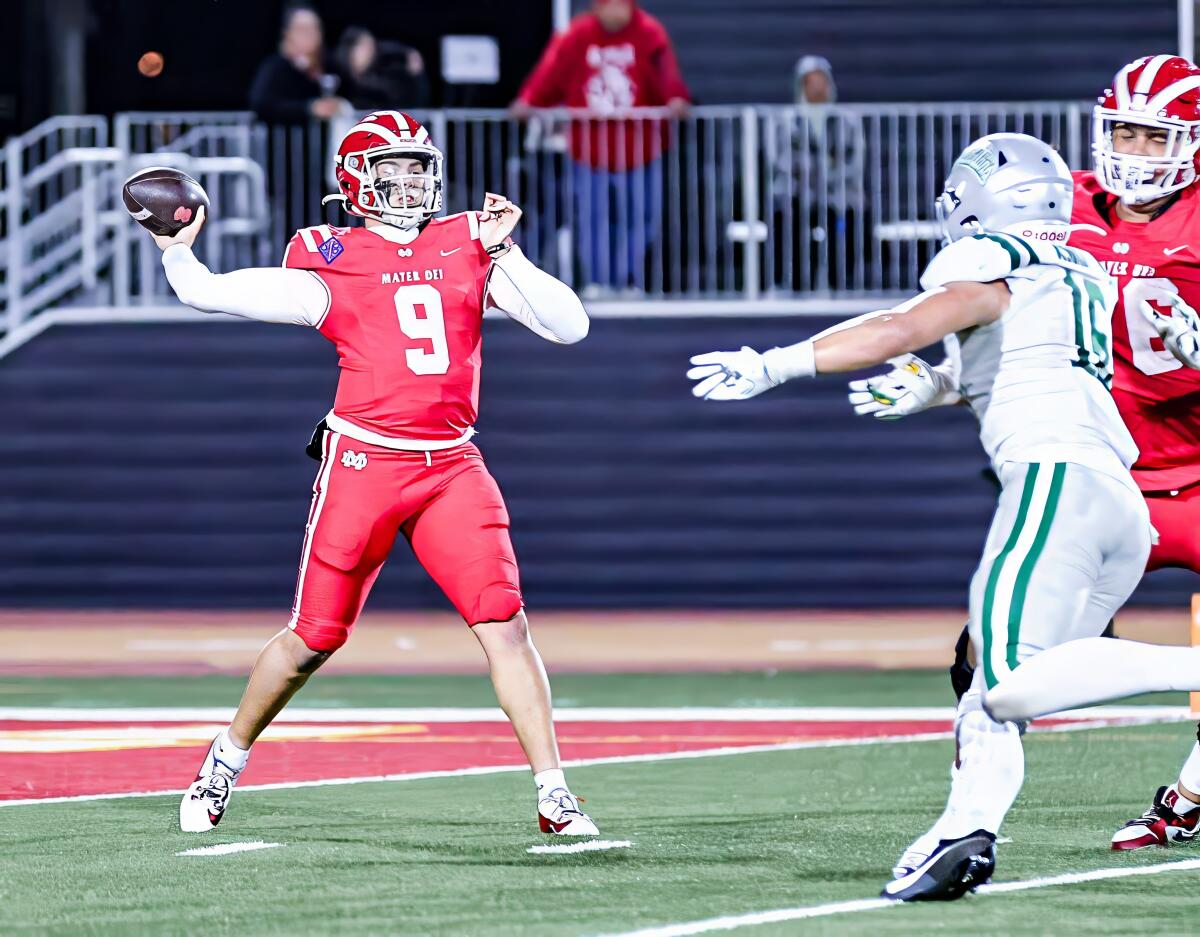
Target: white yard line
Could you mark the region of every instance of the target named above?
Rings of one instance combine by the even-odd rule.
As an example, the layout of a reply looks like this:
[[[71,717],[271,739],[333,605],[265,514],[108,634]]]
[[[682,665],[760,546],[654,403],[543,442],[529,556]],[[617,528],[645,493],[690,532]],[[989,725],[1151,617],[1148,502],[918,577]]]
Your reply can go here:
[[[607,935],[607,937],[682,937],[753,926],[899,907],[903,904],[879,897],[726,916],[690,922],[653,927]],[[1200,858],[1140,867],[1120,867],[984,886],[977,890],[977,895],[991,895],[1122,878],[1171,872],[1200,870]]]
[[[710,721],[745,722],[892,722],[954,719],[954,707],[642,707],[638,708],[582,707],[557,709],[554,714],[556,722],[615,722],[646,721],[669,722]],[[18,707],[0,707],[0,721],[119,722],[230,722],[236,709],[229,707],[142,708]],[[280,715],[274,723],[388,723],[507,722],[507,718],[499,708],[484,707],[476,708],[293,708]],[[1086,720],[1189,721],[1193,718],[1187,706],[1125,706],[1115,705],[1068,711],[1054,715],[1055,719]]]
[[[530,846],[525,852],[532,854],[571,854],[633,847],[633,842],[626,840],[586,840],[578,842],[562,844]]]
[[[847,747],[940,740],[953,738],[952,730],[925,733],[844,739],[824,739],[742,746],[732,746],[686,751],[564,760],[563,767],[576,767],[683,760],[774,752]],[[277,790],[470,776],[529,771],[526,765],[498,765],[411,773],[237,786],[238,793],[264,790]],[[180,795],[183,790],[149,791],[112,793],[14,800],[0,800],[0,808],[17,806]],[[1082,722],[1031,729],[1034,733],[1054,733],[1108,727],[1110,723],[1099,721]]]
[[[282,846],[282,843],[267,843],[260,840],[252,841],[220,844],[196,848],[177,852],[175,856],[216,856],[274,848]]]

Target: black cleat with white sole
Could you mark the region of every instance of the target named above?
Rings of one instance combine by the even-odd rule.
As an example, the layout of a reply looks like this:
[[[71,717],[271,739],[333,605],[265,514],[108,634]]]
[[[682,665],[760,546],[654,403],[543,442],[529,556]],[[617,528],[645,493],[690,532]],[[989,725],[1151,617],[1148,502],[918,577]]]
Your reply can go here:
[[[961,838],[941,841],[929,857],[919,866],[907,874],[887,884],[880,895],[885,898],[901,901],[953,900],[961,897],[989,880],[995,869],[995,835],[983,830],[978,830]]]

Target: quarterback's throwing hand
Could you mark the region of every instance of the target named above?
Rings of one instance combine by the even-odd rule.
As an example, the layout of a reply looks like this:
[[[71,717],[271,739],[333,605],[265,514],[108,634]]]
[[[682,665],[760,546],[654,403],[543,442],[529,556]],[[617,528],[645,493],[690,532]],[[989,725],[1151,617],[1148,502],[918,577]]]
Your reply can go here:
[[[756,396],[777,385],[767,374],[762,354],[747,346],[743,346],[738,352],[715,352],[693,356],[689,362],[694,366],[686,372],[687,378],[698,382],[692,387],[693,396],[710,400],[743,400]]]
[[[1148,301],[1141,301],[1141,312],[1151,323],[1162,339],[1167,350],[1186,367],[1200,371],[1200,315],[1177,294],[1173,294],[1166,301],[1171,307],[1170,314],[1160,314]]]
[[[485,200],[483,208],[479,215],[480,241],[485,249],[504,243],[514,230],[522,215],[521,209],[502,195],[491,193],[485,193]]]
[[[850,382],[848,398],[857,415],[873,415],[880,420],[894,420],[917,413],[937,404],[949,392],[953,392],[949,379],[920,358],[910,353],[888,360],[893,367],[891,371],[865,379]]]
[[[183,244],[189,247],[193,246],[206,220],[206,211],[204,206],[200,205],[196,210],[195,218],[188,224],[173,235],[152,235],[153,240],[160,249],[164,251],[169,247],[178,244]]]

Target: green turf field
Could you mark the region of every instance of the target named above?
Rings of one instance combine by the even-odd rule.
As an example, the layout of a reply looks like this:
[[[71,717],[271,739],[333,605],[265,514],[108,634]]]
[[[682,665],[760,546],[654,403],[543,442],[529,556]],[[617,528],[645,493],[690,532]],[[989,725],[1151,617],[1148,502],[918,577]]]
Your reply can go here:
[[[874,897],[902,847],[941,810],[951,743],[938,740],[575,768],[571,780],[608,838],[632,840],[633,848],[570,856],[531,856],[525,849],[545,841],[533,831],[531,785],[523,773],[238,793],[218,833],[200,838],[176,831],[174,796],[0,808],[0,934],[229,934],[597,935],[726,915]],[[1155,785],[1172,779],[1193,735],[1187,724],[1104,729],[1028,737],[1028,783],[1003,832],[1014,841],[1000,848],[997,881],[1200,858],[1200,848],[1125,855],[1106,849],[1114,825],[1143,810]],[[734,930],[753,935],[812,934],[1196,934],[1198,870],[965,899],[953,905],[908,906]],[[940,674],[821,674],[563,677],[557,691],[577,705],[937,705],[949,702]],[[165,680],[2,680],[0,705],[229,705],[239,683],[221,677]],[[489,705],[483,678],[343,678],[315,679],[306,702],[322,705]],[[177,857],[174,853],[197,845],[262,839],[281,848],[219,857]]]
[[[864,671],[769,671],[765,672],[568,674],[551,676],[556,706],[726,706],[749,707],[805,706],[953,706],[948,678],[943,671],[914,670]],[[244,676],[205,676],[64,678],[60,677],[0,677],[0,706],[203,706],[236,705],[245,684]],[[426,675],[370,676],[320,674],[312,679],[290,705],[318,707],[481,707],[496,706],[489,679],[481,675]],[[1184,705],[1188,694],[1164,692],[1128,701]]]

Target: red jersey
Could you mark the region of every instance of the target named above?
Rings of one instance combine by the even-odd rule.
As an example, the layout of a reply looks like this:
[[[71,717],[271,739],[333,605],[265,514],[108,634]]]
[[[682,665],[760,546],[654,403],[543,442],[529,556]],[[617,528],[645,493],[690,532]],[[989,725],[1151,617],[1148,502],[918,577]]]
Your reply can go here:
[[[1087,230],[1072,231],[1070,245],[1090,252],[1119,282],[1119,300],[1113,314],[1114,398],[1123,419],[1141,453],[1131,472],[1142,491],[1169,491],[1200,482],[1200,372],[1185,368],[1166,348],[1139,308],[1142,301],[1158,301],[1167,293],[1177,291],[1189,305],[1200,309],[1200,187],[1190,185],[1162,215],[1147,223],[1121,222],[1114,210],[1115,197],[1100,187],[1092,172],[1074,172],[1075,190],[1071,223],[1093,225],[1105,231],[1103,235]]]
[[[479,240],[478,216],[471,212],[430,220],[413,242],[403,244],[370,229],[317,226],[299,230],[286,247],[283,266],[311,271],[329,288],[330,306],[318,329],[338,349],[340,372],[333,414],[373,434],[409,440],[448,442],[462,438],[477,421],[484,289],[491,261]]]
[[[542,57],[517,96],[531,106],[586,108],[601,116],[632,107],[664,105],[673,98],[689,99],[689,91],[684,83],[667,32],[657,19],[640,9],[635,9],[629,25],[614,33],[607,32],[593,13],[578,15],[564,32],[552,38]],[[573,122],[571,147],[574,158],[594,166],[619,171],[640,166],[661,154],[665,122],[600,120]]]

